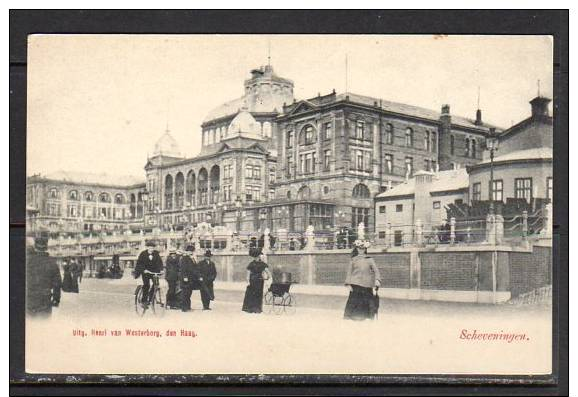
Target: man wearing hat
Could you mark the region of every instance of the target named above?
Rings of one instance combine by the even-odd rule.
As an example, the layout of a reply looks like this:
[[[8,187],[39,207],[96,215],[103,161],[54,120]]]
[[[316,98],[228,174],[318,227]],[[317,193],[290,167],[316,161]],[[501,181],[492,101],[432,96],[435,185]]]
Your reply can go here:
[[[217,274],[216,268],[214,262],[210,259],[212,255],[211,251],[208,248],[205,252],[204,257],[201,261],[199,265],[201,278],[201,289],[200,287],[201,298],[203,306],[203,310],[210,310],[210,301],[214,299],[214,292],[213,283],[216,278]]]
[[[143,297],[145,301],[141,303],[145,306],[150,302],[151,298],[150,293],[153,290],[150,288],[152,279],[152,275],[147,272],[156,273],[160,273],[163,267],[163,263],[159,253],[156,249],[156,243],[152,240],[146,241],[146,249],[139,254],[133,275],[135,279],[142,275],[143,287]]]
[[[200,274],[199,267],[196,261],[194,251],[195,249],[193,245],[189,245],[185,249],[184,255],[180,258],[180,279],[182,291],[181,292],[181,311],[186,312],[191,310],[191,296],[193,289],[200,287]]]
[[[179,258],[176,249],[169,249],[169,254],[166,260],[166,270],[165,277],[168,284],[168,290],[166,296],[166,305],[172,309],[178,308],[179,304],[177,300],[176,292],[177,288],[177,283],[179,279]]]
[[[60,301],[62,280],[58,266],[55,259],[50,257],[47,251],[48,239],[48,233],[42,233],[32,240],[32,238],[27,239],[27,257],[26,280],[26,304],[27,314],[35,316],[49,316],[52,312],[52,306],[58,306]]]

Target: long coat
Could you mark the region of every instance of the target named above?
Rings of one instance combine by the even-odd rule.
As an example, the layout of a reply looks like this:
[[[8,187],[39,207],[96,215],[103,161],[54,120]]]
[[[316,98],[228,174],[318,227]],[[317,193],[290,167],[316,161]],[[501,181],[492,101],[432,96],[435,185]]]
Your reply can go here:
[[[54,258],[50,257],[47,252],[39,252],[32,250],[28,251],[26,275],[26,303],[27,313],[32,315],[41,314],[51,314],[53,304],[58,305],[60,301],[62,280],[58,266]]]
[[[181,283],[190,287],[197,290],[200,286],[200,282],[199,280],[201,276],[200,272],[200,268],[196,261],[195,261],[189,256],[186,255],[181,258],[180,263],[180,279]]]
[[[165,277],[167,281],[177,281],[179,278],[180,267],[179,262],[180,261],[178,256],[174,255],[169,255],[166,260],[166,270]]]
[[[355,285],[366,288],[374,288],[376,280],[380,280],[380,275],[379,270],[375,264],[373,258],[366,256],[358,255],[352,259],[347,274],[345,282],[346,285]]]
[[[157,273],[161,272],[163,267],[163,263],[161,258],[159,252],[155,250],[150,255],[148,250],[143,250],[139,255],[135,268],[135,279],[140,275],[146,270]]]
[[[200,274],[203,279],[202,283],[204,284],[211,300],[214,300],[214,287],[213,283],[217,276],[216,268],[214,262],[207,258],[200,261],[199,266]]]

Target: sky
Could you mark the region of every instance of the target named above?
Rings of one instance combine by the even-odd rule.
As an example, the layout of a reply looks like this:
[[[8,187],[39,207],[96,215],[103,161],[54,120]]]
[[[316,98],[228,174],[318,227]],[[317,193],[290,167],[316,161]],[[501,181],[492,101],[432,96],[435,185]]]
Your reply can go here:
[[[475,118],[479,91],[484,121],[506,128],[529,116],[531,99],[539,93],[552,99],[553,57],[552,39],[548,36],[487,36],[343,35],[32,35],[28,43],[28,67],[27,174],[49,174],[59,170],[126,175],[144,176],[144,165],[156,142],[168,128],[187,157],[198,154],[201,146],[201,123],[210,110],[229,100],[243,96],[243,81],[249,77],[251,69],[267,64],[268,53],[276,74],[294,81],[296,99],[303,99],[332,91],[345,92],[346,84],[349,92],[439,110],[443,104],[450,104],[452,114]]]

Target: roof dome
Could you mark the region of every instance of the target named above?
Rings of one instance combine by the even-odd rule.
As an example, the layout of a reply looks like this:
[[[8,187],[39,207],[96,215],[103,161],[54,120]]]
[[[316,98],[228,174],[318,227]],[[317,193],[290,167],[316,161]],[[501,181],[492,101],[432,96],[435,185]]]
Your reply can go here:
[[[178,144],[168,131],[156,142],[153,153],[153,157],[158,156],[181,157],[180,150]]]
[[[259,125],[251,114],[245,108],[240,110],[230,124],[228,128],[228,134],[231,135],[242,133],[256,135],[260,135],[260,130]]]

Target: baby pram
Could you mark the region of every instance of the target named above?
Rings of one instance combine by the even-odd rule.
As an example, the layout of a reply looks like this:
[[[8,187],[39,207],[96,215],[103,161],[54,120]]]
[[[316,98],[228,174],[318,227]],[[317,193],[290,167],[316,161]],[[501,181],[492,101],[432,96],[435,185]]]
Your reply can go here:
[[[281,277],[273,277],[273,281],[264,296],[264,302],[268,307],[270,313],[274,313],[278,315],[285,313],[288,314],[294,314],[296,310],[296,301],[294,296],[290,292],[291,285],[297,283],[291,280],[291,273],[281,273]]]

